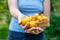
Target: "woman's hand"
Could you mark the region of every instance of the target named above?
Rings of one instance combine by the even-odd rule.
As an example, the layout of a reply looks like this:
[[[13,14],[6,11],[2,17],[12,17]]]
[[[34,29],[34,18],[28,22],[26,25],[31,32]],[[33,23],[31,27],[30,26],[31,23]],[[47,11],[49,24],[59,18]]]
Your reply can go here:
[[[33,27],[31,28],[26,30],[27,33],[36,34],[38,34],[42,32],[44,30],[42,28],[38,27]]]
[[[42,28],[38,26],[39,22],[35,22],[37,23],[37,27],[35,27],[29,28],[29,25],[31,24],[27,23],[27,24],[23,26],[21,23],[21,19],[26,17],[28,16],[19,16],[18,21],[19,24],[22,28],[23,29],[28,33],[34,34],[38,34],[42,32],[44,29],[42,29]]]
[[[43,29],[37,26],[38,27],[34,27],[30,28],[29,27],[30,24],[28,22],[27,24],[23,26],[24,25],[20,24],[25,31],[26,33],[37,34],[41,33],[43,30]]]
[[[19,15],[18,18],[18,23],[20,26],[22,18],[24,18],[28,16],[21,14],[23,15]]]
[[[34,27],[24,30],[28,33],[35,34],[37,34],[41,33],[44,29],[42,29],[42,28],[38,26],[39,23],[40,22],[36,22],[37,24],[37,26],[35,27]]]
[[[25,30],[25,28],[26,30],[29,25],[29,23],[25,24],[27,25],[22,26],[21,22],[22,18],[28,17],[24,15],[20,15],[19,17],[18,15],[18,23],[22,28],[23,29]]]
[[[39,27],[43,28],[44,29],[50,26],[49,22],[50,21],[46,20],[44,21],[43,21],[39,23]]]

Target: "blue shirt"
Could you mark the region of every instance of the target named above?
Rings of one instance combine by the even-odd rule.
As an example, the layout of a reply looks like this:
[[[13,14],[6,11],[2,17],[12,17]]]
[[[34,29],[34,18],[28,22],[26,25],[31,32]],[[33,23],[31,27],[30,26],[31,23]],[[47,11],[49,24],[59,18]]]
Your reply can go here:
[[[34,15],[36,13],[42,13],[43,9],[43,2],[45,1],[41,0],[18,0],[18,7],[20,11],[21,12],[25,15],[29,16],[30,15]],[[25,32],[18,23],[18,20],[13,17],[12,17],[9,28],[9,30],[20,32]]]

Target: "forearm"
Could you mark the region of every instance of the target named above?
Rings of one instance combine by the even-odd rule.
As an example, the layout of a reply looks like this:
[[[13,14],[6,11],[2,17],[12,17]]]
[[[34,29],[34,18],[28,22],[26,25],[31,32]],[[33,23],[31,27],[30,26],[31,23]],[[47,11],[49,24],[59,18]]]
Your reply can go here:
[[[17,0],[8,0],[8,4],[10,12],[10,13],[13,17],[17,19],[19,16],[23,16],[21,12],[19,11],[18,6]]]
[[[23,16],[23,14],[17,9],[12,8],[10,9],[10,13],[14,18],[18,19],[19,16]]]
[[[50,22],[50,0],[45,0],[44,3],[44,13],[48,18]]]

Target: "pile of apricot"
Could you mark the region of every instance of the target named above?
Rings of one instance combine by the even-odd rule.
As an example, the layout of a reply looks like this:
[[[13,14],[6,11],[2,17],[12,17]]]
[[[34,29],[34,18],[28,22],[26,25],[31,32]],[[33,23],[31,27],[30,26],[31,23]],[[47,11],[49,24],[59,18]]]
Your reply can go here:
[[[24,25],[29,22],[30,26],[29,24],[30,29],[32,27],[40,26],[43,27],[45,26],[49,26],[48,19],[44,14],[40,14],[36,13],[35,15],[26,17],[27,18],[22,18],[21,24]],[[38,24],[35,22],[40,22]]]

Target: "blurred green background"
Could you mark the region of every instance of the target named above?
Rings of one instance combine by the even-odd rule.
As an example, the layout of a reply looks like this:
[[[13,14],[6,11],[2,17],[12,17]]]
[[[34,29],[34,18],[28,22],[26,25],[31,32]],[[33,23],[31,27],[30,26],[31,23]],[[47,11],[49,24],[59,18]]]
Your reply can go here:
[[[51,0],[51,5],[52,3],[51,7],[51,11],[52,9],[50,17],[51,19],[50,18],[50,23],[51,25],[49,29],[48,27],[45,31],[46,40],[60,40],[60,26],[59,28],[60,24],[60,0]],[[11,18],[11,16],[9,12],[7,0],[0,0],[0,40],[7,40],[8,35],[8,31],[9,25]]]

